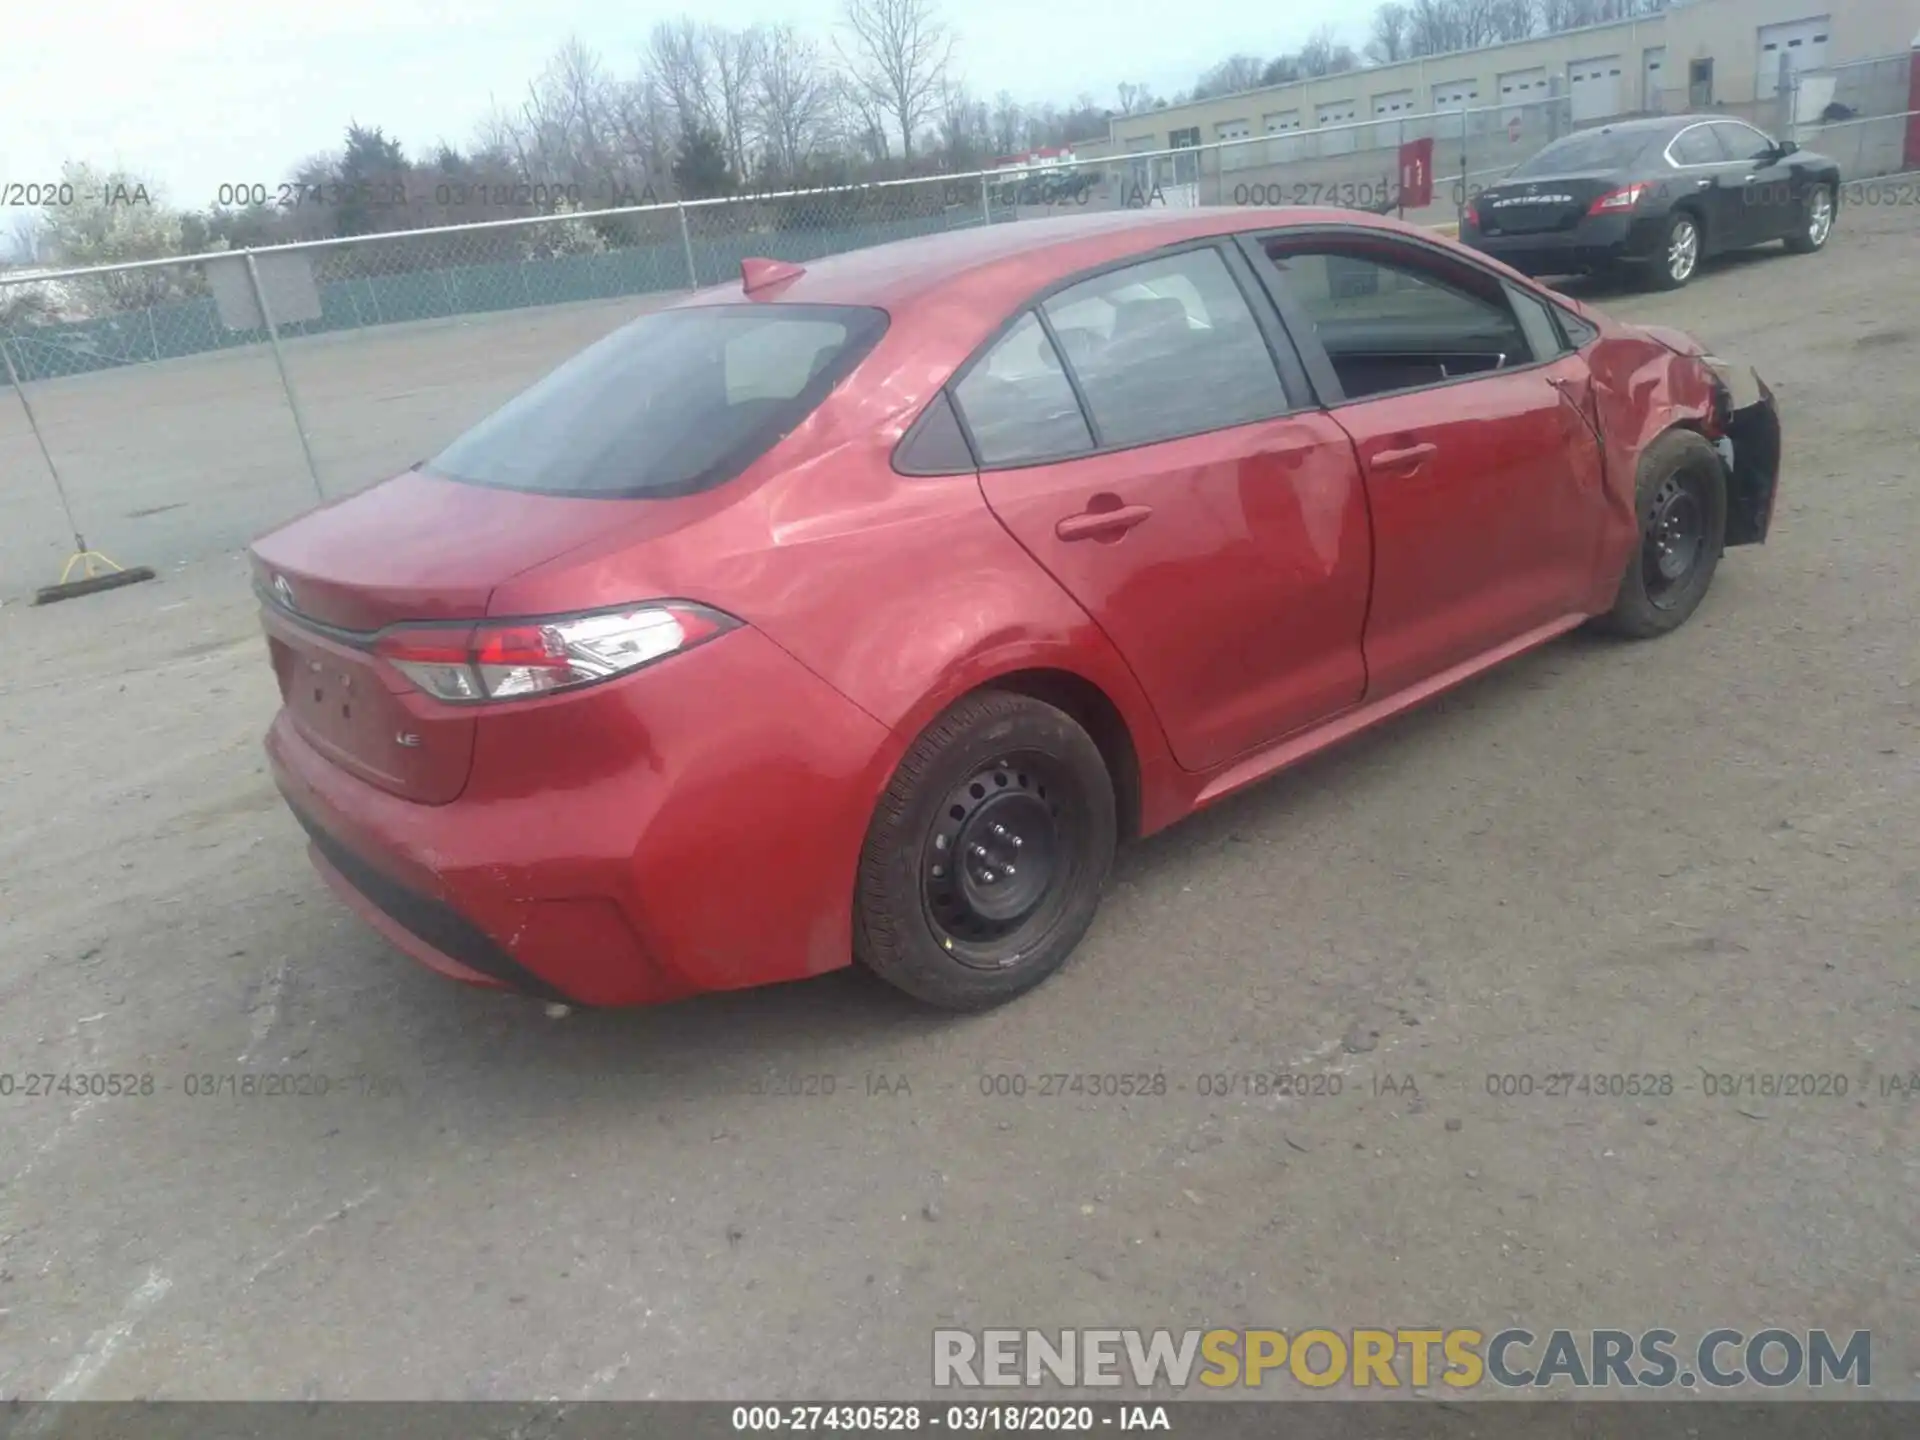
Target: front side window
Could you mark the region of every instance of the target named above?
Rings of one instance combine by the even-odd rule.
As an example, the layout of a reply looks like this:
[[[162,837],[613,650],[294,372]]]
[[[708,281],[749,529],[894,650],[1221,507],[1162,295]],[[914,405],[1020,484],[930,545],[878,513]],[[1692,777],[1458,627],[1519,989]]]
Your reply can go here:
[[[1753,127],[1738,122],[1724,121],[1714,123],[1712,128],[1731,157],[1739,160],[1760,161],[1773,159],[1777,153],[1775,143],[1770,137]]]
[[[1349,400],[1454,380],[1551,357],[1536,355],[1498,279],[1397,241],[1371,237],[1351,241],[1291,240],[1279,236],[1265,245],[1287,291],[1306,315]]]
[[[809,415],[833,384],[867,353],[887,327],[884,311],[858,307],[754,304],[686,307],[647,314],[581,352],[448,445],[422,468],[431,473],[465,483],[548,494],[640,498],[689,494],[722,482],[744,469]]]
[[[1234,426],[1285,413],[1290,403],[1255,317],[1219,251],[1208,246],[1098,275],[1053,296],[1041,306],[1087,402],[1102,447],[1135,445]]]

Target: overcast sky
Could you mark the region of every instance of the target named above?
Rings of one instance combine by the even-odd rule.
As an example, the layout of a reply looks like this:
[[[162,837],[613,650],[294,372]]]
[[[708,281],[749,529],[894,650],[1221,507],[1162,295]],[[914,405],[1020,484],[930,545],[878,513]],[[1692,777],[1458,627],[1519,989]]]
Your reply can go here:
[[[127,168],[158,181],[169,205],[202,209],[222,184],[279,183],[304,156],[336,148],[349,121],[381,126],[415,156],[442,141],[465,145],[494,97],[510,104],[570,34],[598,50],[619,73],[630,74],[651,23],[680,12],[669,0],[656,10],[601,0],[202,0],[173,7],[146,0],[17,0],[0,29],[0,184],[52,180],[68,158]],[[1083,90],[1112,105],[1117,82],[1143,82],[1164,94],[1190,85],[1198,71],[1238,49],[1268,55],[1297,47],[1318,24],[1332,20],[1356,46],[1364,38],[1357,8],[1311,0],[1276,11],[1215,0],[1203,5],[1125,8],[1092,0],[944,0],[964,77],[983,96],[1005,88],[1023,101],[1068,103]],[[786,18],[825,41],[833,25],[838,0],[700,0],[688,8],[701,19],[737,26]]]

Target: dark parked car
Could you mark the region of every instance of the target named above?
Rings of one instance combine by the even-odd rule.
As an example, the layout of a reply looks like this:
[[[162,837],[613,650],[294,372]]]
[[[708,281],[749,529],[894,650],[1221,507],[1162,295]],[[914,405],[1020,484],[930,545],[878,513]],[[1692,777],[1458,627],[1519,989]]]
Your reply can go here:
[[[1633,266],[1657,289],[1686,285],[1704,258],[1780,239],[1796,254],[1823,249],[1836,218],[1842,177],[1837,162],[1726,116],[1694,116],[1630,121],[1575,133],[1549,145],[1465,206],[1459,236],[1464,243],[1533,276],[1595,273]]]
[[[1058,968],[1091,923],[1118,839],[1146,835],[1592,618],[1634,638],[1674,631],[1702,601],[1725,548],[1763,543],[1774,507],[1781,434],[1766,386],[1677,331],[1618,322],[1415,227],[1346,210],[1205,208],[1092,213],[956,231],[809,262],[744,261],[742,280],[653,311],[592,346],[420,466],[259,539],[252,557],[282,703],[266,743],[275,775],[329,884],[396,946],[449,976],[567,1002],[630,1004],[815,975],[857,959],[913,995],[961,1009],[1011,998]]]

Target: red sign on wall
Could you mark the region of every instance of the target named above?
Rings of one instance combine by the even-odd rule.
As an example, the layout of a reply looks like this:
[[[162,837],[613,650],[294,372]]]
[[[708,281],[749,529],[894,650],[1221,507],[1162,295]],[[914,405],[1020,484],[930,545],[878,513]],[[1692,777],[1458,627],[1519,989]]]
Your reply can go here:
[[[1399,180],[1400,188],[1399,205],[1402,210],[1410,208],[1417,209],[1430,205],[1433,199],[1433,167],[1434,141],[1432,136],[1403,143],[1399,150]]]
[[[1920,113],[1909,113],[1905,141],[1904,166],[1909,169],[1920,168]],[[1920,33],[1917,32],[1910,62],[1910,86],[1907,107],[1910,112],[1920,111]]]

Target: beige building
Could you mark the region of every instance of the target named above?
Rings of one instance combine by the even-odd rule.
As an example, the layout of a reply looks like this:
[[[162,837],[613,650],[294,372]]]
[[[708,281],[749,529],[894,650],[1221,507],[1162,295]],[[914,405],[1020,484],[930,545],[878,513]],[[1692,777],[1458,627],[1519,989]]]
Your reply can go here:
[[[1364,130],[1309,137],[1310,132],[1458,109],[1512,109],[1511,124],[1520,125],[1528,107],[1553,99],[1575,127],[1626,114],[1725,109],[1763,118],[1776,96],[1785,65],[1802,73],[1907,52],[1918,37],[1920,0],[1691,0],[1661,14],[1448,55],[1429,57],[1115,118],[1103,154],[1112,156],[1268,136],[1281,143],[1248,147],[1248,163],[1274,163],[1286,157],[1250,153],[1291,148],[1285,138],[1299,134],[1301,152],[1329,157],[1339,149],[1377,144]]]

